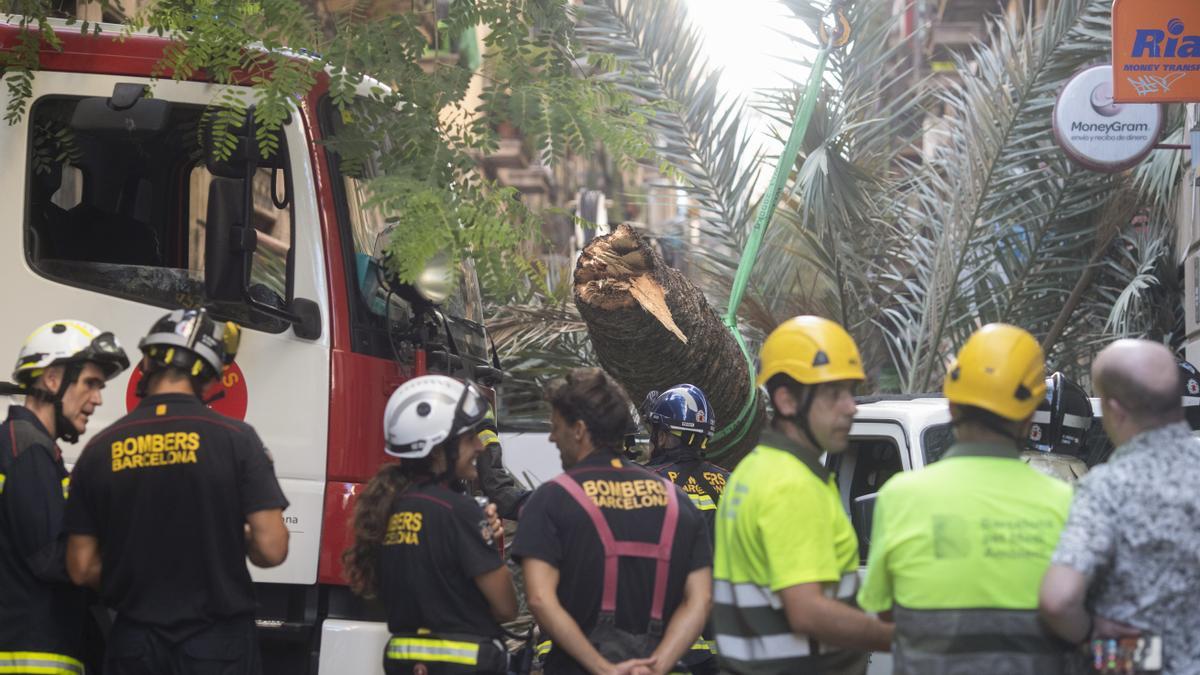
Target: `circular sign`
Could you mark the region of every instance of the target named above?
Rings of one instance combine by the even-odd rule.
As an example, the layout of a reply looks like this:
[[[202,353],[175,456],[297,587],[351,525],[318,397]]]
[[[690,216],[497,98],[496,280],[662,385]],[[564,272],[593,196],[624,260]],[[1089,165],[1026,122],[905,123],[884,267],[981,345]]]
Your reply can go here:
[[[220,382],[214,383],[204,393],[203,398],[212,402],[208,404],[211,409],[228,417],[244,421],[248,403],[248,393],[245,376],[236,362],[225,368]],[[143,375],[141,367],[135,367],[129,380],[126,393],[126,401],[127,411],[132,411],[142,400],[136,396],[137,386]]]
[[[1070,159],[1090,170],[1107,173],[1116,173],[1132,167],[1145,158],[1159,140],[1164,122],[1163,107],[1158,104],[1118,104],[1113,101],[1113,74],[1110,64],[1090,68],[1079,73],[1068,82],[1057,99],[1053,113],[1053,129],[1056,142]]]

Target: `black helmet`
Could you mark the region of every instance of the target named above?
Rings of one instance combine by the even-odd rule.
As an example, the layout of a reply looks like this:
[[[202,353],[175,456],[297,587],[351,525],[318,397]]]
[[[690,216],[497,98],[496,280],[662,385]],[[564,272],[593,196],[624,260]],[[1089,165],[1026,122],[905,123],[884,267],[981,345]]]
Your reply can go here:
[[[202,383],[219,376],[225,367],[233,363],[240,340],[240,328],[232,322],[218,323],[210,317],[205,309],[180,309],[161,317],[153,326],[150,331],[139,343],[139,347],[149,361],[149,366],[144,366],[146,376],[165,367],[174,367],[188,374],[195,383]],[[138,395],[143,397],[147,376],[139,384]]]
[[[1085,391],[1077,384],[1067,378],[1059,371],[1046,378],[1046,396],[1035,411],[1027,443],[1031,450],[1075,455],[1082,451],[1085,436],[1091,425],[1093,414],[1091,403]]]
[[[1186,420],[1192,430],[1200,430],[1200,371],[1188,361],[1179,359],[1178,364],[1182,390],[1182,404]]]

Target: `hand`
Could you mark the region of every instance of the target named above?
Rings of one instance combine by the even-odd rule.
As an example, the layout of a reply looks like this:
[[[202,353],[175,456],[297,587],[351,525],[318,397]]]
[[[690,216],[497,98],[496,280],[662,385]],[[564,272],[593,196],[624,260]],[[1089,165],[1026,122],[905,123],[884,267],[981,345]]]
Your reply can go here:
[[[655,659],[651,658],[643,658],[641,659],[632,659],[616,664],[608,671],[610,675],[654,675],[654,669]]]
[[[1136,638],[1141,636],[1142,631],[1134,627],[1098,616],[1095,616],[1092,630],[1091,639],[1105,639]]]
[[[497,541],[503,536],[503,520],[499,518],[497,508],[495,504],[490,503],[485,507],[484,511],[487,522],[492,534],[492,541]]]

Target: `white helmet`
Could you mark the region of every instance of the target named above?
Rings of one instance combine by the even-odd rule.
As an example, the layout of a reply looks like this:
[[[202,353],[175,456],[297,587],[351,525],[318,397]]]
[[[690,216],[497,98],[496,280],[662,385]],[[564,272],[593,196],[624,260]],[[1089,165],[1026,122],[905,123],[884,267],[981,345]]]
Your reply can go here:
[[[443,375],[427,375],[410,380],[393,392],[388,401],[384,417],[385,453],[400,458],[422,458],[428,456],[437,445],[465,433],[476,431],[485,422],[490,403],[480,389],[473,383],[464,383]]]
[[[25,389],[49,367],[74,363],[94,362],[103,370],[106,379],[110,380],[129,367],[128,357],[119,342],[111,332],[102,332],[96,327],[86,322],[66,319],[49,322],[33,331],[22,345],[12,377],[14,382]]]

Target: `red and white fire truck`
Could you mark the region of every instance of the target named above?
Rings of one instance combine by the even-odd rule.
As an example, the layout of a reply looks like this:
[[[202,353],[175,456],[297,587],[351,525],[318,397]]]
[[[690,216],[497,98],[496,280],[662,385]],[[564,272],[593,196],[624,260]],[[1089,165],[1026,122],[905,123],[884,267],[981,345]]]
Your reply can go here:
[[[337,132],[343,118],[329,100],[327,79],[298,101],[279,135],[280,153],[262,160],[252,139],[220,163],[207,151],[205,107],[219,100],[225,88],[203,80],[176,81],[151,77],[169,41],[141,33],[118,42],[121,26],[105,26],[97,38],[63,24],[54,27],[63,42],[61,52],[44,46],[20,122],[0,125],[0,195],[0,296],[7,319],[0,324],[0,355],[14,355],[31,328],[58,317],[78,318],[114,332],[134,357],[138,339],[168,308],[203,306],[245,328],[237,366],[225,375],[225,394],[213,407],[254,425],[273,455],[277,474],[291,505],[284,515],[291,534],[290,555],[284,565],[267,571],[251,567],[261,605],[259,621],[268,673],[379,673],[386,630],[380,608],[351,595],[344,584],[340,562],[355,496],[383,460],[381,416],[388,395],[406,379],[433,370],[488,383],[500,377],[484,330],[476,278],[469,265],[453,276],[433,265],[416,285],[383,291],[376,242],[387,227],[384,214],[365,206],[364,184],[373,167],[341,171],[338,156],[321,142]],[[128,372],[111,384],[89,430],[101,429],[136,404]],[[0,17],[0,51],[13,49],[19,33],[18,17]],[[83,443],[64,449],[70,464]]]

